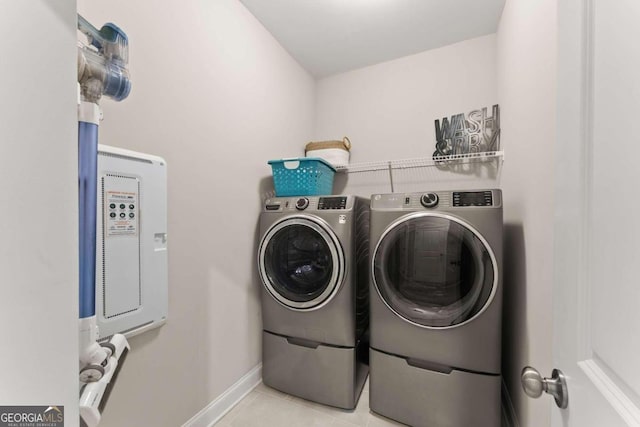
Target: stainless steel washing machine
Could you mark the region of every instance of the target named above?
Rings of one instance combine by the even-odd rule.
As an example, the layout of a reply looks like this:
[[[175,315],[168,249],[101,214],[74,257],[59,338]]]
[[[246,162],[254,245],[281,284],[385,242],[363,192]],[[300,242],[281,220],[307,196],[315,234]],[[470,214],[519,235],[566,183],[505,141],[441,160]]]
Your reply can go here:
[[[260,242],[258,250],[258,266],[262,284],[261,291],[263,330],[263,382],[270,387],[313,401],[342,408],[354,409],[368,372],[366,361],[368,357],[368,333],[369,201],[352,196],[322,196],[314,197],[273,198],[265,201],[260,218]]]
[[[502,196],[501,190],[480,190],[374,195],[371,200],[371,288],[370,408],[381,415],[414,426],[453,427],[500,427],[501,403],[501,367],[502,263],[503,235]]]

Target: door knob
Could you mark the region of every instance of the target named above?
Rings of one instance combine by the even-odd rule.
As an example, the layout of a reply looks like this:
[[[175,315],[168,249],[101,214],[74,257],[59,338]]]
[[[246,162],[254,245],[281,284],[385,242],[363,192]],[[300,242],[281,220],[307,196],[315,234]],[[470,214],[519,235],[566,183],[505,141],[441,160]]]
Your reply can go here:
[[[522,371],[521,378],[521,382],[524,390],[527,395],[533,398],[537,398],[541,396],[543,392],[550,394],[554,397],[557,406],[562,409],[568,408],[568,391],[564,374],[559,369],[553,369],[551,378],[543,378],[541,374],[534,368],[527,366]]]

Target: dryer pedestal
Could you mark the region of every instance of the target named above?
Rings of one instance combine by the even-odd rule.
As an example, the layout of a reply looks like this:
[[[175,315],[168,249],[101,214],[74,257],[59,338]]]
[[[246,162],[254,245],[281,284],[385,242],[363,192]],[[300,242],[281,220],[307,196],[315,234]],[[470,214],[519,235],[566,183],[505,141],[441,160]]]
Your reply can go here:
[[[499,427],[501,423],[501,377],[497,375],[487,375],[454,370],[447,374],[409,365],[407,359],[387,354],[371,349],[370,354],[371,375],[370,380],[370,410],[389,418],[412,426],[445,427]]]
[[[356,405],[368,373],[368,366],[360,361],[355,348],[334,347],[315,343],[291,337],[284,337],[263,331],[263,361],[262,374],[264,384],[280,391],[315,402],[345,409],[354,409]]]

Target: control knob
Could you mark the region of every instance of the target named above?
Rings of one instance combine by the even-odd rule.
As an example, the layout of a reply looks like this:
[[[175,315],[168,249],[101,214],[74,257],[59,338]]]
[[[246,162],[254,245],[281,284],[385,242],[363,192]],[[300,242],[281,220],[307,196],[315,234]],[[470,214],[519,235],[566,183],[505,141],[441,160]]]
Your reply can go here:
[[[420,201],[423,206],[427,208],[431,208],[435,207],[438,203],[439,202],[439,198],[437,194],[433,193],[426,193],[421,196],[421,197]]]
[[[302,210],[306,209],[309,205],[309,199],[305,197],[300,197],[302,198],[298,198],[295,203],[295,206],[297,210]]]

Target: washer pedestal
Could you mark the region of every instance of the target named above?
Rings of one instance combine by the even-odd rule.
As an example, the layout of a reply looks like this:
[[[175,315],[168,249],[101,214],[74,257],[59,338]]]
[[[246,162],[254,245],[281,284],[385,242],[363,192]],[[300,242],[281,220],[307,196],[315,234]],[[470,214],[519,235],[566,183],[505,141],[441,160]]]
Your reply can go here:
[[[368,367],[356,358],[356,348],[333,347],[291,337],[284,337],[263,331],[263,361],[262,374],[264,384],[280,391],[312,401],[319,403],[346,409],[354,409],[356,405],[368,373]]]
[[[412,426],[429,427],[499,427],[501,423],[501,377],[497,375],[486,375],[455,370],[445,373],[430,370],[410,365],[405,358],[394,356],[371,349],[370,354],[371,375],[370,380],[370,409],[381,415]]]

